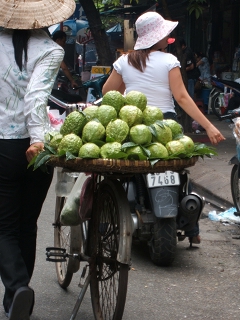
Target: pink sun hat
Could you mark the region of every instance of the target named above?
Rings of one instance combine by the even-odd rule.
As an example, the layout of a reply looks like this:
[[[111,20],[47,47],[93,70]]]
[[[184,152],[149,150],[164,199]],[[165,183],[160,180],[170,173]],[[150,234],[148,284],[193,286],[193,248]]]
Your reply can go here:
[[[176,22],[164,19],[161,15],[155,12],[146,12],[137,19],[135,24],[138,37],[133,50],[145,49],[149,48],[170,34],[175,28],[178,24],[177,20]]]

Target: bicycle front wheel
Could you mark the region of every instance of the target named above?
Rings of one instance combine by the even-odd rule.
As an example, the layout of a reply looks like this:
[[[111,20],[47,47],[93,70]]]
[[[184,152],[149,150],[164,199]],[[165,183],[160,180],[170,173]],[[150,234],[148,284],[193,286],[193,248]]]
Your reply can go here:
[[[81,233],[81,226],[66,227],[68,226],[62,226],[60,220],[60,214],[66,200],[66,197],[56,197],[55,215],[54,230],[54,246],[60,248],[66,249],[66,252],[71,254],[76,253],[80,253],[81,249],[81,244],[82,240]],[[59,285],[63,288],[67,288],[72,280],[73,273],[78,272],[80,264],[79,260],[70,258],[63,262],[55,262],[56,270],[57,277]]]
[[[238,165],[236,164],[232,167],[231,176],[231,191],[234,204],[238,212],[240,212],[240,180],[238,176]]]
[[[93,259],[91,271],[91,278],[90,285],[92,305],[96,320],[118,320],[122,319],[126,299],[129,267],[127,264],[123,264],[117,261],[117,257],[119,246],[119,239],[123,236],[120,232],[120,226],[123,222],[123,212],[129,211],[129,207],[125,192],[123,188],[119,182],[104,181],[100,183],[89,227],[90,245],[89,247],[90,255]]]

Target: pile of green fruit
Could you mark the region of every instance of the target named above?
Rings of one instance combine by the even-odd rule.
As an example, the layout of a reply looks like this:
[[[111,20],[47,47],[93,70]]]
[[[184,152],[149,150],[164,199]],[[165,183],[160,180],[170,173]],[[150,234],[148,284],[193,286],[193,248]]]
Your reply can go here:
[[[216,154],[214,150],[203,144],[197,144],[189,137],[183,134],[182,126],[174,120],[167,119],[163,119],[163,112],[157,107],[147,105],[147,99],[145,95],[137,91],[131,91],[125,97],[117,91],[110,91],[103,96],[101,107],[92,105],[81,111],[74,111],[67,116],[61,128],[59,133],[48,133],[46,137],[45,151],[60,157],[64,156],[68,159],[72,159],[76,157],[92,159],[94,158],[147,160],[154,161],[170,159],[189,158],[196,155],[209,155]]]

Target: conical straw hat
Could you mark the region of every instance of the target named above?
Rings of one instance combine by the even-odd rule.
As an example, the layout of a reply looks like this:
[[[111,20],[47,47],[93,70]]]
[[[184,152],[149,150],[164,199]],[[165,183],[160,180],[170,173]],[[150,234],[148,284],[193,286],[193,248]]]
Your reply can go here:
[[[50,26],[65,20],[69,18],[73,13],[75,9],[76,5],[74,0],[0,0],[0,26],[10,29],[37,29]]]

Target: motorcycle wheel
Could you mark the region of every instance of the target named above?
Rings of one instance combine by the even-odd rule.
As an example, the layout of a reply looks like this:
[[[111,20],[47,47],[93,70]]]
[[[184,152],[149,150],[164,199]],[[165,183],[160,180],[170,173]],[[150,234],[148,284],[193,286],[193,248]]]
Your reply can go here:
[[[238,165],[236,164],[232,167],[231,176],[231,191],[234,204],[238,212],[240,212],[240,181],[238,175]]]
[[[215,114],[219,119],[222,114],[221,110],[220,101],[219,96],[220,98],[220,92],[216,92],[216,94],[212,97],[211,104],[211,108],[214,114]]]
[[[167,266],[171,265],[174,260],[175,256],[177,240],[176,242],[176,218],[158,218],[154,226],[153,235],[149,248],[151,259],[156,265],[161,266]]]

